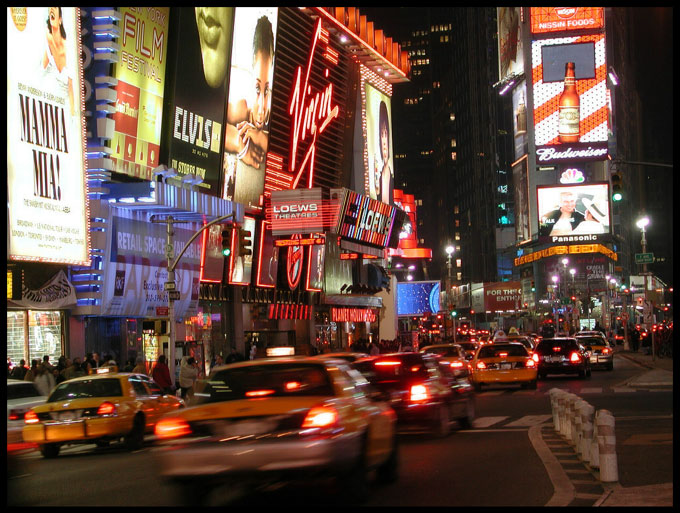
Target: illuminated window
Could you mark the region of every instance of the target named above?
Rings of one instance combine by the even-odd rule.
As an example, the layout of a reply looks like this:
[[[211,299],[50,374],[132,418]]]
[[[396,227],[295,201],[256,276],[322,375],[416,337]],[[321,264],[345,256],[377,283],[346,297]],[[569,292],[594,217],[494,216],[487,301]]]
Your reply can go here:
[[[456,152],[452,152],[451,155],[451,160],[456,161],[457,159],[457,154]]]
[[[455,240],[458,240],[456,241],[460,240],[460,232],[456,232],[455,235]]]
[[[454,214],[459,214],[459,207],[460,206],[456,205],[454,207]]]
[[[455,115],[454,113],[450,113],[450,120],[453,121],[455,120]]]
[[[456,259],[456,266],[460,268],[461,266],[462,268],[462,260],[460,259]]]
[[[456,273],[457,278],[456,278],[458,281],[462,281],[462,274],[463,273],[460,272]]]
[[[451,147],[457,147],[457,142],[455,138],[452,138],[451,141]]]
[[[459,227],[460,225],[460,220],[456,219],[455,222],[455,227]]]

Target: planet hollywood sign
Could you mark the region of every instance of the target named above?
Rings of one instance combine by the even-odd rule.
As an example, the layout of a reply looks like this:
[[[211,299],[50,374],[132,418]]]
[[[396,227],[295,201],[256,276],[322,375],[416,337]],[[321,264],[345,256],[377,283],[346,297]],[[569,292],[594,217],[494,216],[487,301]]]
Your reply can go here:
[[[375,309],[347,308],[335,308],[331,308],[331,322],[375,322],[377,318],[376,311]]]

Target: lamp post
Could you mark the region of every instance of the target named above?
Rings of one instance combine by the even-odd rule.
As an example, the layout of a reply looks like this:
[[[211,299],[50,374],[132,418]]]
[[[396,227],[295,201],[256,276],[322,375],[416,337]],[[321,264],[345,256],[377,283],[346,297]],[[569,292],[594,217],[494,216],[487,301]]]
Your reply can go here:
[[[445,249],[447,256],[447,264],[448,276],[446,292],[447,303],[448,309],[448,313],[447,317],[452,315],[451,314],[453,304],[451,298],[452,276],[452,255],[454,251],[454,247],[452,245],[448,245]],[[455,343],[455,318],[453,318],[453,337]],[[448,321],[447,324],[448,327]]]
[[[570,296],[575,296],[575,285],[574,278],[575,280],[576,268],[572,268],[568,271],[571,275],[572,279],[572,287]],[[572,326],[576,332],[577,330],[578,332],[578,326],[576,325],[574,311],[576,307],[576,301],[572,301]]]
[[[652,359],[655,361],[654,331],[649,325],[653,323],[653,307],[648,298],[648,273],[647,264],[643,263],[644,289],[644,294],[645,302],[643,310],[645,325],[651,332]],[[648,217],[644,216],[636,222],[637,227],[641,229],[641,243],[642,253],[646,253],[647,248],[646,243],[646,227],[649,225],[650,221]]]
[[[557,275],[553,275],[551,278],[553,282],[553,305],[558,298],[559,294],[560,293],[556,292],[558,289],[558,284],[559,278]],[[553,306],[554,310],[555,321],[556,331],[556,336],[559,329],[559,303],[557,308]]]

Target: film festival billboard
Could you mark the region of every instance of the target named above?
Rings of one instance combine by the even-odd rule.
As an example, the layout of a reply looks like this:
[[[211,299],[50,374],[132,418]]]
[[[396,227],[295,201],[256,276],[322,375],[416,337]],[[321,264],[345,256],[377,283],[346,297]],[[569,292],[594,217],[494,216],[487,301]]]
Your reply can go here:
[[[532,69],[536,155],[538,164],[552,164],[575,161],[604,160],[607,156],[608,127],[609,117],[606,83],[607,74],[605,40],[604,34],[595,34],[532,41]]]
[[[143,8],[121,7],[120,61],[114,64],[113,77],[117,79],[116,92],[116,110],[112,118],[115,122],[111,157],[115,171],[151,181],[153,169],[159,165],[160,159],[159,155],[163,114],[163,97],[168,42],[169,8]]]
[[[397,315],[401,316],[420,315],[424,313],[438,313],[440,309],[440,281],[425,281],[423,282],[399,282],[397,285]]]
[[[609,201],[609,183],[596,183],[592,184],[561,186],[537,186],[538,224],[538,232],[539,238],[549,238],[553,242],[567,242],[598,241],[603,234],[610,234],[611,224]]]
[[[229,82],[229,90],[224,141],[222,198],[248,206],[259,208],[264,188],[266,157],[269,145],[269,140],[276,32],[278,8],[238,7],[235,11],[235,18]]]
[[[169,52],[176,60],[174,76],[167,79],[174,83],[171,95],[170,110],[163,118],[167,120],[166,135],[168,139],[170,167],[176,169],[180,176],[191,174],[202,179],[201,192],[213,195],[219,195],[222,155],[222,135],[225,116],[234,14],[234,7],[202,7],[190,8],[182,7],[177,9],[178,17],[173,36],[174,46]]]
[[[8,258],[12,260],[31,260],[66,264],[89,265],[89,215],[86,202],[85,163],[84,103],[80,35],[80,13],[78,8],[42,7],[7,8],[7,148]]]
[[[366,82],[365,86],[366,104],[365,110],[366,116],[366,145],[368,160],[368,197],[390,205],[392,192],[394,174],[391,120],[391,98]]]

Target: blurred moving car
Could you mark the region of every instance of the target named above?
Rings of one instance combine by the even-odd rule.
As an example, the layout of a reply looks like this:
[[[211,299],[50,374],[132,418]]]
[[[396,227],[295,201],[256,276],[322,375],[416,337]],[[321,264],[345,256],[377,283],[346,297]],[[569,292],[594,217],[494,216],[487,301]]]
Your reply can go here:
[[[613,347],[609,341],[599,332],[594,332],[598,334],[584,334],[576,333],[575,337],[580,344],[584,346],[586,350],[590,352],[590,364],[591,368],[596,367],[603,367],[609,371],[613,371]]]
[[[543,379],[549,374],[578,373],[579,377],[583,378],[591,376],[590,359],[590,354],[581,343],[578,342],[576,338],[557,338],[545,339],[541,341],[534,351],[533,358],[538,365],[538,375],[539,379]]]
[[[105,373],[74,378],[58,384],[53,390],[45,403],[34,407],[24,415],[23,441],[37,443],[44,458],[57,458],[62,445],[78,443],[105,446],[112,440],[123,439],[128,449],[137,450],[143,446],[145,433],[151,433],[158,419],[165,413],[176,410],[185,404],[174,395],[164,395],[158,385],[146,375],[125,373]]]
[[[479,343],[475,342],[462,342],[457,344],[463,349],[465,355],[465,359],[469,361],[473,358],[478,348],[483,345],[480,341]]]
[[[23,443],[22,431],[24,424],[24,415],[33,407],[45,403],[47,397],[42,395],[33,382],[13,379],[7,379],[7,445],[18,444]]]
[[[465,350],[463,349],[462,344],[437,344],[422,347],[419,352],[421,353],[434,354],[440,356],[440,362],[449,366],[456,377],[465,377],[469,375],[469,371],[467,363]],[[465,344],[469,344],[476,345],[476,342],[465,342]]]
[[[163,477],[173,482],[192,504],[204,497],[209,497],[212,489],[226,479],[244,484],[251,480],[258,484],[300,478],[338,476],[343,483],[345,493],[353,494],[353,500],[361,501],[368,493],[367,472],[375,468],[380,480],[395,481],[398,473],[398,454],[395,413],[389,405],[381,400],[362,375],[348,364],[335,359],[300,357],[240,362],[215,368],[206,380],[197,382],[195,395],[199,403],[165,416],[155,427],[160,446],[154,453],[158,459]]]
[[[344,360],[348,362],[353,362],[361,358],[367,357],[370,355],[366,353],[354,352],[334,352],[330,353],[325,353],[313,356],[310,358],[333,359],[340,359]]]
[[[488,344],[492,342],[492,336],[488,334],[484,334],[484,335],[479,336],[477,341],[480,346],[483,345]]]
[[[475,415],[475,402],[472,388],[467,378],[450,373],[450,365],[440,365],[439,357],[432,354],[422,353],[392,353],[355,361],[354,365],[366,378],[388,398],[397,415],[398,427],[401,431],[412,429],[428,429],[437,436],[444,437],[451,433],[450,421],[456,419],[465,428],[470,427]]]
[[[489,345],[482,346],[477,352],[471,363],[473,371],[472,376],[472,383],[477,391],[481,391],[483,385],[490,385],[519,384],[524,388],[537,389],[537,366],[526,347],[520,342],[496,342]]]
[[[510,335],[505,339],[498,340],[501,342],[513,342],[520,343],[525,346],[525,347],[530,354],[534,351],[535,345],[531,337],[523,335]]]

